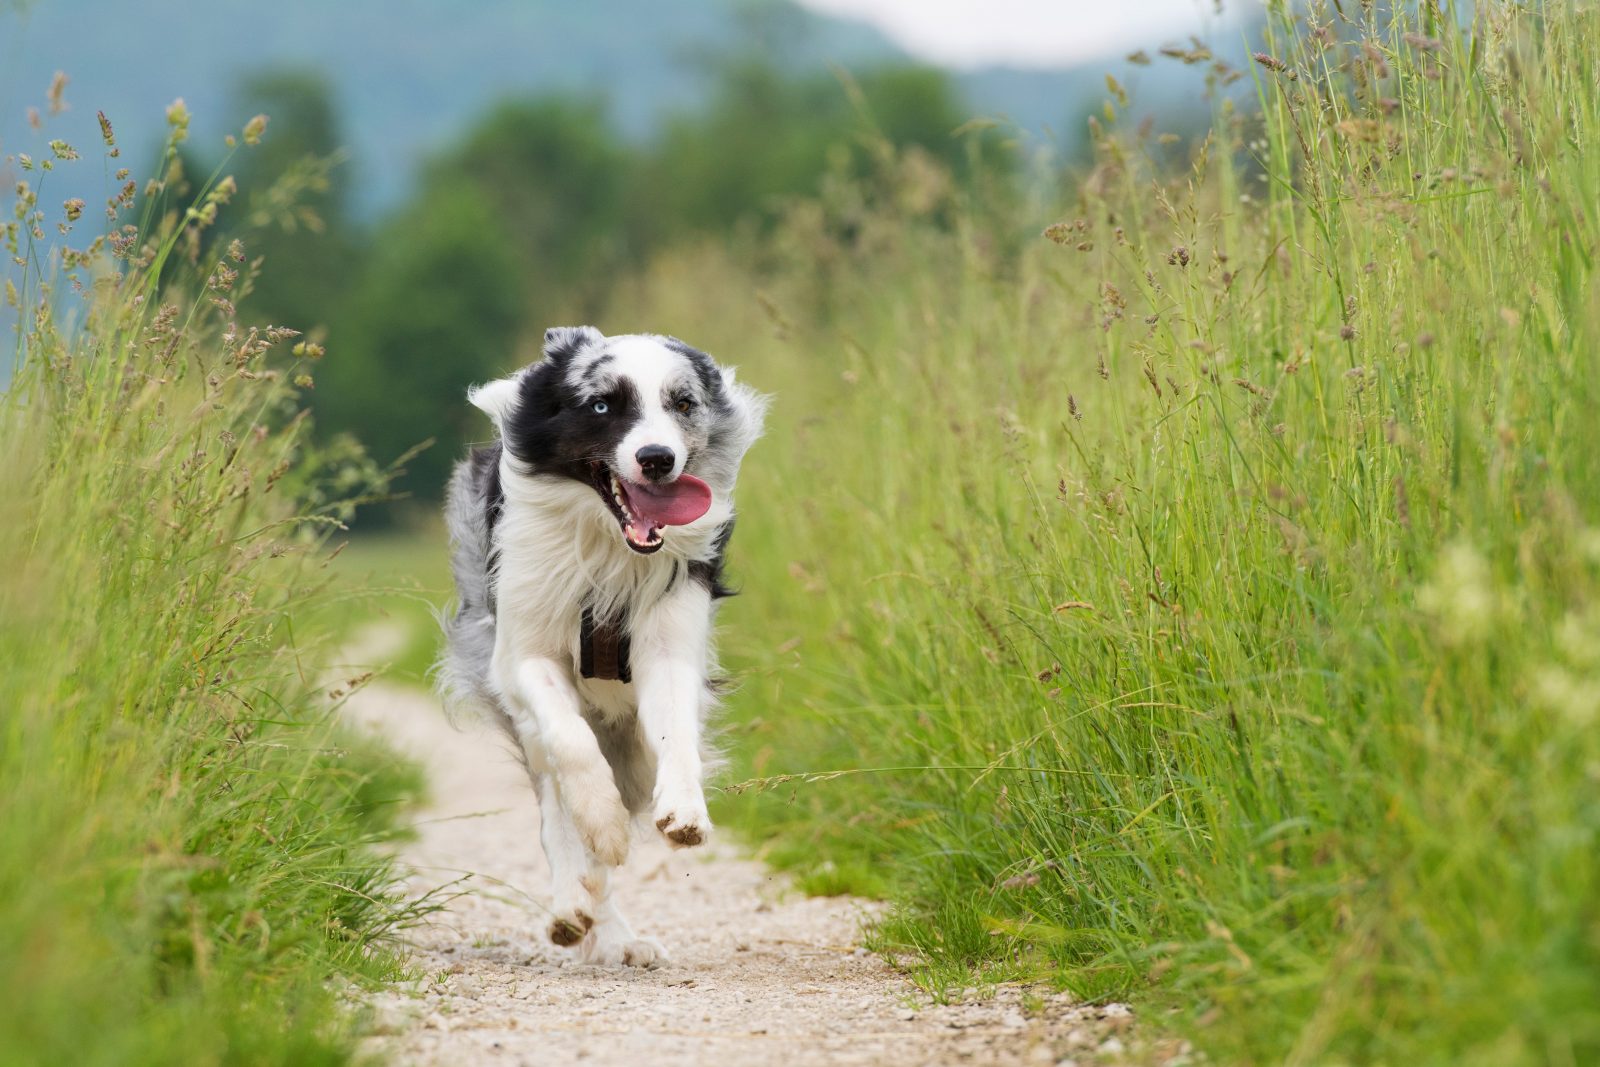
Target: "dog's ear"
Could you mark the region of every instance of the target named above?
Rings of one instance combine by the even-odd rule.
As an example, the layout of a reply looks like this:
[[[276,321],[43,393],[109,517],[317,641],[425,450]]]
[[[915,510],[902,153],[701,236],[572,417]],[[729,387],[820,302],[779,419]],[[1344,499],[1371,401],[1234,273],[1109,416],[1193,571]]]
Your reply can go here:
[[[493,421],[497,430],[503,432],[505,423],[517,406],[520,396],[523,373],[519,372],[509,377],[473,387],[468,392],[468,401],[487,414]]]
[[[544,336],[543,351],[547,358],[557,362],[569,361],[580,349],[588,345],[601,343],[605,340],[604,336],[598,329],[584,324],[583,326],[555,327],[547,329]]]

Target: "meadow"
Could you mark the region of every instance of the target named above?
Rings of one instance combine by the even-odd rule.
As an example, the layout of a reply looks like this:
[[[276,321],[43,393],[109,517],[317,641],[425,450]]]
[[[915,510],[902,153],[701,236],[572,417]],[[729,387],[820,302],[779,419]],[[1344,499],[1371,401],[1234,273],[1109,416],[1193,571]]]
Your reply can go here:
[[[1164,168],[1161,130],[1120,129],[1116,85],[1097,124],[1097,161],[1044,235],[1017,237],[913,153],[884,153],[875,191],[841,182],[789,214],[754,302],[742,269],[715,248],[658,264],[613,320],[662,323],[736,362],[776,396],[774,426],[747,463],[734,570],[749,592],[724,609],[727,653],[743,674],[730,736],[738,764],[719,812],[814,891],[887,894],[897,905],[871,942],[941,997],[993,980],[1046,980],[1091,997],[1131,997],[1220,1062],[1588,1063],[1600,1050],[1600,430],[1600,295],[1594,275],[1600,184],[1600,21],[1583,5],[1484,5],[1472,18],[1344,4],[1278,15],[1248,72],[1191,52],[1197,86],[1251,78],[1257,107],[1218,103],[1214,132],[1177,173]]]
[[[233,301],[248,292],[254,268],[239,241],[205,249],[202,238],[232,195],[229,179],[206,182],[193,203],[177,200],[162,178],[114,200],[105,226],[80,202],[50,204],[53,170],[76,162],[80,150],[58,141],[49,158],[28,160],[3,235],[12,264],[5,295],[19,319],[13,378],[0,404],[0,508],[0,657],[6,684],[0,761],[0,1064],[342,1063],[351,1060],[361,1030],[354,995],[406,975],[394,937],[431,905],[401,898],[388,848],[422,782],[412,767],[334,722],[336,701],[366,679],[337,667],[337,633],[312,623],[338,607],[328,563],[356,499],[382,491],[385,475],[357,453],[310,443],[299,393],[310,384],[317,356],[286,331],[241,326]],[[181,142],[186,115],[174,109],[171,146]],[[108,169],[116,164],[115,133],[104,125]]]
[[[668,245],[609,287],[601,328],[670,331],[715,354],[776,398],[767,436],[746,461],[721,644],[734,679],[722,737],[732,760],[714,816],[811,892],[881,895],[894,903],[868,942],[939,999],[1014,980],[1133,1000],[1150,1040],[1183,1036],[1218,1063],[1582,1064],[1600,1058],[1600,294],[1600,16],[1585,5],[1488,3],[1471,15],[1348,3],[1275,11],[1253,63],[1231,65],[1199,48],[1172,50],[1216,106],[1212,133],[1194,146],[1125,121],[1120,84],[1093,121],[1094,161],[1067,190],[1020,198],[923,151],[862,134],[866,166],[840,166],[770,226]],[[341,1062],[360,1029],[341,992],[399,975],[391,937],[408,920],[382,849],[416,780],[329,723],[324,664],[367,600],[408,631],[395,673],[421,683],[433,641],[427,601],[444,597],[438,530],[357,543],[330,564],[352,498],[380,492],[387,475],[349,450],[305,437],[296,378],[321,374],[316,350],[230,325],[248,261],[198,255],[211,185],[191,213],[152,197],[136,244],[112,247],[112,270],[81,267],[83,312],[61,321],[24,286],[23,361],[4,402],[5,575],[0,576],[0,649],[10,686],[0,765],[9,817],[0,830],[0,1030],[26,1036],[24,1063],[75,1062]],[[32,257],[26,224],[10,228],[14,255]]]

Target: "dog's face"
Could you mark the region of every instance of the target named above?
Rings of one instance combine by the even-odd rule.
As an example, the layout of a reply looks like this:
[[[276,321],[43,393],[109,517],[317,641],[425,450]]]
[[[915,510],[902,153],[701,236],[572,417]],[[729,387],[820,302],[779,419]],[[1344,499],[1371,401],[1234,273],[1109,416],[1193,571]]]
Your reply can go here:
[[[689,525],[710,510],[716,493],[730,494],[741,456],[759,433],[763,401],[704,353],[673,338],[645,335],[606,336],[588,326],[547,330],[542,360],[515,375],[471,391],[470,400],[493,417],[519,474],[572,479],[592,487],[598,504],[608,510],[629,549],[644,555],[663,547],[665,527]]]

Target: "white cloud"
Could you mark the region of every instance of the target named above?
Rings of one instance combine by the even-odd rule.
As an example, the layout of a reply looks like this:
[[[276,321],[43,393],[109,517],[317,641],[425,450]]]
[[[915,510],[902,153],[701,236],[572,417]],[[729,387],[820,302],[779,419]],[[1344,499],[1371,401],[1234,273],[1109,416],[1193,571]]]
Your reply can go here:
[[[1229,10],[1217,15],[1216,0],[798,0],[804,6],[822,13],[859,20],[877,27],[908,52],[927,61],[958,68],[991,65],[1057,67],[1155,43],[1182,41],[1190,34],[1231,19]],[[1228,8],[1259,4],[1259,0],[1229,0]]]

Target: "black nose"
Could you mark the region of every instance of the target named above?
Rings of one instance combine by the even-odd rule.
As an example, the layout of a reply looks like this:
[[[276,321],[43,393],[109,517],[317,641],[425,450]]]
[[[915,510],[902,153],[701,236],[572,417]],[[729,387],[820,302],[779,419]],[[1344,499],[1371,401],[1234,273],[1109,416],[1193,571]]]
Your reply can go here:
[[[636,454],[636,458],[644,475],[653,481],[657,481],[671,473],[675,462],[674,452],[668,447],[656,444],[641,447]]]

